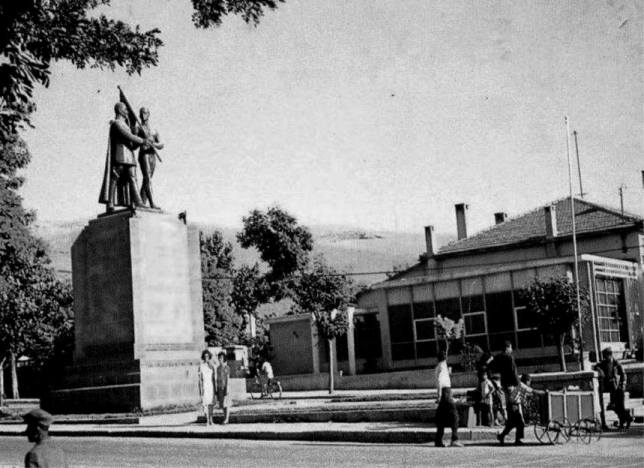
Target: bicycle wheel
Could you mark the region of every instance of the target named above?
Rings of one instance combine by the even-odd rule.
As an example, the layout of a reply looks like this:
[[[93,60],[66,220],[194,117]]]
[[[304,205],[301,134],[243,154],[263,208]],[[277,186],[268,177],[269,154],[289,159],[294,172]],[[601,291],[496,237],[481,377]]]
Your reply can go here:
[[[280,382],[279,381],[275,381],[272,386],[273,388],[272,397],[274,398],[281,399],[282,397],[282,387]]]

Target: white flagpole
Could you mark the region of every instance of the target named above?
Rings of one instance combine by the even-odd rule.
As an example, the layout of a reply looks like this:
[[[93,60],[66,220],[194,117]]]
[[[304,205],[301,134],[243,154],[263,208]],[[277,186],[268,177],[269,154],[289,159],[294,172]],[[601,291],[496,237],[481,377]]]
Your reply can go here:
[[[576,236],[576,222],[572,172],[572,163],[570,153],[570,133],[568,116],[566,114],[564,117],[566,128],[566,135],[567,155],[569,182],[569,186],[571,209],[572,235],[574,262],[574,269],[578,315],[579,362],[580,370],[584,370],[584,365],[582,339],[582,329],[581,304],[579,286],[579,278],[578,255]]]

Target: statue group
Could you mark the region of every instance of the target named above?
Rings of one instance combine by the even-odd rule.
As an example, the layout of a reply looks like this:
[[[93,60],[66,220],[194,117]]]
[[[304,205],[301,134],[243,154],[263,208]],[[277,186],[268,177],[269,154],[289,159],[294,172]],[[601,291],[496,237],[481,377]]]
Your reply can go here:
[[[116,206],[121,206],[133,208],[148,207],[154,209],[161,209],[154,202],[151,180],[155,170],[157,157],[160,161],[157,151],[163,148],[158,132],[151,127],[149,110],[143,106],[139,112],[140,121],[136,118],[129,104],[123,103],[124,96],[120,102],[116,103],[114,108],[115,118],[110,123],[108,144],[103,181],[98,202],[106,205],[106,212],[113,212]],[[137,185],[136,170],[137,162],[133,152],[139,148],[138,161],[143,178],[140,192]]]

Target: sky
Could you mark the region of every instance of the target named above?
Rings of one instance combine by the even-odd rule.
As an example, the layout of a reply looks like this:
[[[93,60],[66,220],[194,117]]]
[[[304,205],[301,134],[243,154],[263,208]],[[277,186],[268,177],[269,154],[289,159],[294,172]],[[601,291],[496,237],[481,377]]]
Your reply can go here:
[[[27,181],[22,192],[27,206],[36,209],[41,221],[68,221],[93,218],[105,208],[97,203],[104,165],[108,127],[120,83],[134,107],[148,106],[165,147],[153,183],[157,203],[168,212],[188,211],[189,220],[236,227],[250,210],[278,204],[306,224],[336,224],[376,230],[421,232],[424,225],[433,224],[439,233],[455,233],[454,203],[469,203],[469,233],[491,226],[495,211],[516,215],[569,194],[564,115],[569,115],[570,129],[578,132],[583,184],[588,200],[619,207],[618,188],[623,183],[626,209],[644,215],[642,172],[644,151],[643,0],[561,1],[288,0],[254,27],[230,16],[220,28],[203,31],[192,27],[190,0],[114,0],[105,14],[147,28],[159,27],[165,46],[161,48],[159,66],[130,77],[122,71],[78,70],[65,61],[53,64],[50,88],[38,88],[35,128],[24,133],[34,158],[25,173]]]

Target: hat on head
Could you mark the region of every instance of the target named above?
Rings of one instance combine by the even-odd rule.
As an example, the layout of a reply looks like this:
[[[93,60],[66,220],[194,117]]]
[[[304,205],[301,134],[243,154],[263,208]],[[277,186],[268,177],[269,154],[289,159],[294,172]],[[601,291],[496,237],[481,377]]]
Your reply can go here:
[[[50,426],[53,421],[53,418],[51,414],[39,408],[36,408],[23,415],[23,419],[25,423],[30,424],[36,424],[47,427]]]

